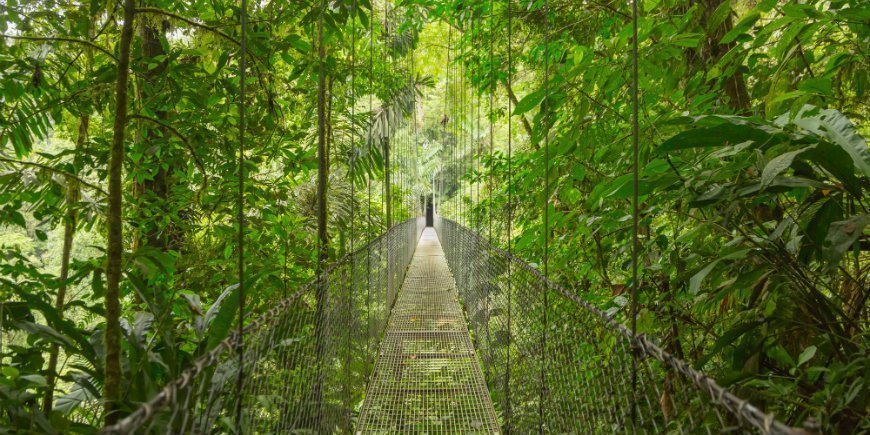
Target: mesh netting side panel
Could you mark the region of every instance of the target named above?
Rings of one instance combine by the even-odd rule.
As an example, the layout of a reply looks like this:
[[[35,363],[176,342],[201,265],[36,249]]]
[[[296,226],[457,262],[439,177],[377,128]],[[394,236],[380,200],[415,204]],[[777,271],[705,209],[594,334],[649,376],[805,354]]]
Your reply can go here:
[[[241,425],[247,433],[351,432],[366,384],[370,376],[379,339],[386,325],[390,310],[425,223],[420,219],[411,219],[395,226],[382,236],[345,257],[321,275],[320,279],[302,287],[293,296],[275,303],[274,307],[246,326],[244,342],[244,380],[241,396],[236,388],[239,371],[238,336],[234,334],[197,359],[174,381],[169,383],[149,401],[133,411],[116,425],[104,428],[103,433],[181,433],[198,434],[234,432],[237,424],[236,411],[241,404]]]
[[[436,217],[435,226],[454,274],[474,338],[474,342],[503,430],[524,433],[541,431],[564,433],[708,433],[756,431],[766,433],[789,433],[789,428],[731,393],[645,337],[634,338],[630,331],[567,290],[550,283],[534,268],[492,245],[470,230],[448,219]],[[637,382],[632,382],[633,371]]]

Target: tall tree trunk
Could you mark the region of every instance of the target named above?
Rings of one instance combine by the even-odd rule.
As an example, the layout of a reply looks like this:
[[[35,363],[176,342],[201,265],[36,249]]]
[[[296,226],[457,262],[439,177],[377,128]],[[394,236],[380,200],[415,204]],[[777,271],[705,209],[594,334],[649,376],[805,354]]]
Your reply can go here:
[[[181,248],[182,243],[176,219],[162,220],[162,216],[172,216],[172,178],[176,170],[175,157],[170,148],[170,130],[165,126],[168,116],[162,86],[162,79],[169,64],[163,42],[170,24],[165,20],[141,20],[137,29],[142,45],[143,67],[159,56],[165,57],[156,66],[147,68],[139,83],[139,102],[152,102],[154,116],[160,124],[149,121],[144,122],[136,131],[140,139],[134,145],[142,157],[139,164],[144,169],[152,173],[142,181],[133,181],[138,186],[134,188],[138,227],[136,233],[136,249],[142,241],[146,246],[164,252]],[[166,300],[172,277],[149,282],[150,298],[160,310],[169,310],[171,301]],[[154,312],[158,322],[153,329],[162,336],[166,345],[171,348],[175,343],[175,336],[167,326],[171,321],[171,317]],[[177,369],[177,362],[171,352],[165,361],[172,371]],[[152,148],[160,152],[151,152]],[[154,221],[155,215],[160,221]]]
[[[706,65],[711,65],[716,63],[736,45],[733,41],[727,45],[718,43],[733,27],[730,14],[717,28],[708,33],[700,60]],[[746,115],[750,113],[750,99],[743,74],[738,70],[732,75],[724,78],[724,89],[728,99],[728,106],[736,113]],[[715,10],[723,3],[731,0],[702,0],[703,10],[702,24],[706,27]]]
[[[64,220],[64,235],[59,280],[59,285],[55,300],[55,308],[62,317],[65,305],[72,249],[77,223],[77,215],[76,206],[79,200],[80,192],[78,179],[74,177],[66,177],[67,188],[66,197],[67,208]],[[43,399],[43,409],[46,414],[52,412],[54,392],[57,377],[56,373],[59,355],[59,345],[55,343],[50,348],[46,379],[47,387],[46,395]],[[80,155],[88,138],[90,114],[84,113],[79,115],[79,123],[73,160],[73,173],[78,173],[81,169]],[[90,73],[93,61],[93,56],[90,48],[85,48],[85,73]],[[88,20],[88,26],[85,33],[89,39],[93,37],[94,16],[90,16]]]
[[[64,220],[64,234],[58,292],[55,301],[55,308],[62,317],[63,314],[67,290],[67,282],[69,278],[69,268],[73,243],[77,222],[77,216],[76,205],[79,199],[79,189],[78,180],[74,177],[66,177],[67,186],[66,199],[67,208]],[[46,380],[47,386],[46,394],[43,400],[43,409],[46,414],[52,411],[57,366],[59,354],[59,344],[52,344],[50,349]],[[81,115],[79,119],[79,125],[74,156],[74,170],[79,171],[78,156],[84,146],[89,131],[89,115]]]
[[[327,135],[328,127],[326,94],[325,47],[323,41],[323,20],[324,8],[322,8],[317,30],[318,34],[318,56],[319,64],[317,101],[318,145],[317,151],[318,157],[317,202],[318,263],[318,271],[323,270],[328,256],[327,209],[327,203],[326,199],[328,178],[328,164]]]
[[[167,146],[169,133],[164,126],[156,126],[146,121],[141,132],[142,141],[138,146],[143,156],[143,161],[139,164],[144,167],[157,167],[153,177],[144,179],[134,190],[137,194],[137,204],[139,209],[154,207],[160,210],[161,214],[168,214],[167,203],[170,199],[170,179],[173,171],[172,158]],[[140,23],[139,32],[142,42],[142,53],[145,61],[150,62],[153,58],[167,54],[161,41],[169,24],[164,19],[157,23],[149,21]],[[144,226],[144,234],[137,234],[137,238],[142,236],[147,246],[163,250],[175,248],[178,243],[170,243],[176,239],[173,221],[164,225],[153,223]],[[142,95],[140,101],[156,101],[160,106],[159,89],[159,81],[164,74],[169,61],[164,58],[156,67],[148,69],[144,76],[140,87]],[[164,110],[152,110],[157,120],[165,123],[168,113]],[[149,153],[149,149],[162,149],[159,154]]]
[[[116,86],[116,105],[113,129],[113,139],[110,151],[109,172],[107,259],[107,274],[105,301],[106,319],[105,336],[106,358],[104,372],[104,387],[103,396],[105,425],[113,424],[119,420],[118,410],[121,393],[122,370],[121,365],[121,336],[120,317],[121,313],[119,287],[122,270],[123,241],[122,214],[122,172],[124,160],[124,146],[127,115],[130,52],[133,37],[135,4],[133,0],[124,0],[124,18],[119,47],[118,70]]]
[[[318,167],[317,190],[317,223],[318,245],[317,274],[318,283],[316,290],[317,306],[315,316],[315,339],[317,363],[317,375],[312,392],[314,403],[319,407],[315,417],[314,426],[316,431],[320,431],[322,405],[322,368],[324,356],[325,323],[324,319],[327,294],[327,283],[322,278],[321,273],[325,270],[328,257],[327,206],[328,161],[327,138],[327,122],[326,91],[327,83],[325,61],[326,53],[323,38],[323,22],[326,11],[326,0],[321,0],[320,11],[317,28],[318,48],[318,58],[317,129],[318,133],[317,142]]]

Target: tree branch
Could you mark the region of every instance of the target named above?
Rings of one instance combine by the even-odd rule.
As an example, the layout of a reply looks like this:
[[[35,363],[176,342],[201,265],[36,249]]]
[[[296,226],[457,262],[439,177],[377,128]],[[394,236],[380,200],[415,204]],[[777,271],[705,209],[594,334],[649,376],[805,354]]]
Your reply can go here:
[[[1,37],[16,40],[21,40],[43,42],[65,42],[84,45],[97,50],[109,56],[116,62],[118,60],[115,55],[105,48],[90,41],[72,38],[62,37],[46,37],[24,36],[9,35],[3,34]]]
[[[502,82],[513,105],[514,108],[518,105],[518,101],[516,96],[513,91],[512,87],[505,81]],[[520,120],[530,139],[533,137],[532,127],[524,115],[519,115]]]
[[[135,8],[135,13],[149,13],[166,16],[173,19],[178,20],[195,27],[210,31],[227,40],[237,45],[241,46],[241,42],[215,27],[200,23],[173,13],[159,8],[147,7]]]
[[[24,161],[0,157],[0,162],[4,162],[19,165],[36,167],[74,179],[79,183],[96,191],[104,196],[108,195],[106,191],[99,187],[86,181],[75,175],[65,171],[41,163]]]

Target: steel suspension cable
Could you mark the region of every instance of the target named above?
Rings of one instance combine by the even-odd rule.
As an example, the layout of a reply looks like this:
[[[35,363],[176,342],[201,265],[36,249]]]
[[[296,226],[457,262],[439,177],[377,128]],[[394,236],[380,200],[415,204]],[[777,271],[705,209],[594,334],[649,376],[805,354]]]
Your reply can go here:
[[[455,178],[458,171],[456,166],[457,156],[456,146],[457,146],[455,125],[458,120],[456,119],[455,88],[455,80],[456,72],[453,58],[448,63],[449,74],[448,79],[449,96],[450,104],[449,110],[450,112],[449,121],[451,148],[451,163],[453,180],[452,180],[454,191],[454,203],[451,212],[453,218],[459,220],[458,210],[459,210],[455,196],[458,191]],[[451,27],[449,38],[449,52],[455,56],[453,36],[453,30]]]
[[[543,256],[543,270],[545,279],[549,281],[549,196],[550,192],[549,181],[550,160],[549,149],[550,104],[549,97],[549,31],[549,0],[544,0],[544,27],[545,31],[544,68],[544,96],[542,108],[543,114],[542,120],[543,126],[542,134],[544,135],[544,216],[543,241],[544,245]],[[549,328],[549,286],[545,285],[543,295],[544,308],[543,313],[543,326],[541,344],[542,359],[540,373],[541,380],[539,406],[539,433],[543,433],[544,409],[547,396],[547,332]]]
[[[450,127],[452,131],[452,99],[450,89],[450,84],[452,64],[451,65],[452,37],[453,28],[452,25],[448,20],[448,33],[447,56],[447,62],[445,86],[445,102],[444,100],[445,112],[442,120],[443,146],[447,146],[447,126],[450,122]],[[451,148],[447,156],[452,166],[452,160],[453,149]],[[442,171],[441,179],[442,189],[442,196],[443,192],[444,171]]]
[[[416,48],[415,46],[411,53],[411,72],[413,84],[412,95],[413,96],[412,100],[413,108],[412,112],[413,122],[413,140],[414,162],[414,179],[413,181],[415,184],[419,182],[419,149],[417,123],[417,99],[416,76],[416,67],[415,58]],[[415,207],[420,205],[420,200],[419,195],[414,195]],[[417,212],[419,216],[420,212],[418,207]],[[424,209],[422,213],[426,213]]]
[[[457,23],[459,28],[456,41],[456,48],[454,88],[454,108],[456,120],[454,127],[454,135],[456,142],[456,165],[458,169],[455,174],[458,187],[457,205],[458,209],[458,216],[461,224],[464,220],[464,206],[463,201],[464,187],[462,182],[463,164],[463,152],[464,146],[462,110],[463,97],[462,94],[463,72],[462,68],[463,46],[462,42],[463,34],[463,23],[461,17]]]
[[[476,111],[476,126],[474,138],[477,143],[476,164],[476,173],[477,205],[475,208],[475,214],[477,222],[477,231],[482,232],[482,219],[480,215],[480,185],[479,174],[482,173],[482,158],[483,146],[480,137],[480,113],[481,97],[477,89],[475,89],[475,94],[477,98],[475,107]],[[476,38],[479,43],[482,23],[482,17],[477,16],[477,33]],[[480,56],[475,55],[476,67],[476,71],[480,72],[482,68]],[[477,44],[473,44],[473,47],[477,47]],[[479,7],[478,12],[479,15]]]
[[[452,121],[450,110],[450,70],[452,67],[450,60],[451,49],[453,38],[453,28],[448,19],[447,28],[447,66],[446,77],[444,81],[444,115],[441,119],[442,141],[442,146],[447,147],[447,124]],[[444,202],[444,180],[446,165],[441,171],[440,177],[441,191],[438,196],[440,204]],[[446,157],[452,164],[452,148]],[[444,148],[440,151],[444,154]],[[453,128],[452,123],[450,128]]]
[[[460,205],[461,215],[465,226],[469,226],[468,221],[468,211],[465,199],[468,194],[467,189],[464,182],[465,174],[467,170],[467,141],[468,139],[465,125],[467,116],[466,96],[466,69],[465,67],[467,46],[465,37],[466,29],[466,23],[464,19],[460,20],[460,31],[461,37],[459,41],[460,47],[460,61],[457,66],[459,70],[459,104],[460,122],[456,124],[459,131],[460,143],[460,170],[459,174],[460,192]]]
[[[470,184],[464,182],[469,169],[471,156],[469,152],[470,146],[470,135],[473,127],[466,125],[471,121],[469,113],[468,77],[467,62],[469,47],[468,39],[462,38],[463,51],[462,62],[460,66],[462,71],[461,80],[461,96],[462,100],[461,107],[463,118],[462,132],[463,136],[463,157],[462,161],[463,167],[462,177],[465,185],[465,196],[469,201],[463,201],[463,205],[465,214],[466,226],[472,227],[470,208],[472,196]],[[463,19],[463,32],[467,31],[468,23]]]
[[[356,98],[355,92],[356,82],[356,24],[357,0],[353,0],[352,5],[353,13],[351,17],[352,22],[351,33],[351,88],[350,95],[351,117],[350,121],[351,137],[351,154],[349,162],[351,191],[351,213],[350,224],[351,228],[349,253],[355,251],[355,216],[356,212],[355,185],[356,141],[356,131],[354,127]],[[355,279],[352,282],[352,289],[355,285]]]
[[[490,0],[489,5],[489,14],[490,18],[489,29],[489,66],[488,71],[490,76],[488,117],[489,121],[489,164],[488,173],[489,177],[488,190],[488,242],[492,245],[494,244],[493,235],[493,201],[494,179],[494,102],[495,86],[494,59],[495,19],[494,0]],[[485,327],[487,344],[489,348],[489,355],[490,361],[494,360],[491,342],[490,327],[490,296],[485,297],[486,322]],[[491,364],[486,364],[486,375],[489,380],[490,374],[489,368]]]
[[[351,154],[349,163],[350,167],[351,203],[350,230],[350,248],[347,252],[355,252],[356,248],[356,226],[355,224],[357,211],[356,208],[356,191],[355,187],[356,177],[356,161],[357,151],[356,146],[355,109],[357,101],[356,96],[356,22],[358,11],[357,9],[358,5],[357,0],[353,0],[352,5],[353,12],[351,16],[352,23],[351,32],[351,90],[350,94],[351,100],[351,117],[350,121],[351,141]],[[351,286],[350,293],[351,297],[355,296],[357,283],[356,275],[357,271],[355,260],[352,269]],[[367,311],[367,323],[370,315]]]
[[[239,250],[238,259],[238,285],[239,303],[238,322],[237,326],[238,342],[237,348],[239,369],[237,374],[236,391],[237,396],[235,414],[235,424],[237,433],[241,433],[243,400],[242,395],[244,384],[244,362],[245,354],[244,329],[246,301],[244,274],[245,270],[244,255],[245,219],[244,213],[245,197],[244,181],[245,151],[245,110],[246,88],[247,10],[247,0],[241,0],[240,20],[241,24],[240,35],[240,64],[239,117],[239,132],[238,181],[237,203],[238,239]]]
[[[369,62],[368,91],[369,95],[368,102],[368,115],[369,115],[367,144],[369,155],[375,146],[374,142],[373,93],[374,95],[373,78],[374,52],[374,19],[369,18]],[[371,238],[373,233],[372,228],[372,174],[374,168],[370,167],[366,174],[367,188],[367,221],[366,225],[367,233],[367,244],[373,242]],[[371,287],[372,289],[371,270],[372,266],[371,255],[367,255],[366,267],[367,269],[366,277],[367,291],[366,304],[368,316],[367,321],[368,330],[371,331]],[[371,355],[371,340],[367,339],[367,355]],[[370,16],[374,17],[374,1],[370,5]]]
[[[382,199],[385,209],[385,214],[384,233],[391,226],[392,208],[390,191],[391,177],[391,163],[389,154],[390,148],[389,126],[390,122],[389,116],[386,116],[384,136],[381,140],[384,156],[384,180],[382,188]],[[383,51],[384,59],[387,64],[389,73],[392,74],[392,64],[388,50],[388,43],[390,36],[388,13],[388,2],[384,0],[384,22]],[[388,274],[388,288],[390,288],[391,275]],[[381,104],[386,108],[386,103]]]
[[[454,53],[453,42],[453,28],[451,23],[448,38],[448,75],[447,84],[449,104],[448,110],[449,114],[448,119],[451,145],[450,152],[450,162],[452,171],[451,175],[455,180],[450,180],[454,185],[454,203],[451,211],[452,217],[458,221],[459,217],[457,213],[458,209],[455,199],[456,188],[455,183],[456,161],[455,120],[455,95],[454,91],[455,71],[452,58]]]
[[[507,329],[508,333],[506,375],[506,401],[507,405],[506,416],[506,424],[507,432],[510,433],[512,412],[510,381],[511,368],[510,355],[512,344],[512,293],[511,285],[512,265],[508,262],[507,273]],[[513,108],[509,97],[507,104],[508,150],[507,156],[508,188],[507,217],[506,229],[508,254],[512,255],[512,216],[513,212],[512,197],[513,188],[512,183],[512,122]],[[512,23],[511,0],[506,0],[507,8],[507,69],[507,89],[512,87]]]
[[[475,100],[475,92],[472,90],[469,101],[470,109],[470,128],[469,135],[470,141],[469,145],[470,154],[469,158],[470,162],[469,166],[472,171],[476,168],[475,163],[475,120],[474,116]],[[469,194],[470,198],[469,205],[470,223],[469,227],[476,231],[475,185],[473,181],[473,177],[469,177]],[[471,34],[470,39],[470,47],[469,54],[473,59],[473,53],[475,45],[475,30],[476,24],[473,6],[470,12],[471,16],[470,29]],[[473,82],[469,77],[469,85]],[[465,62],[470,62],[470,59]]]
[[[489,75],[490,73],[489,105],[489,187],[488,191],[489,195],[489,211],[488,234],[489,242],[493,245],[493,201],[494,179],[494,100],[496,80],[496,75],[493,70],[494,66],[495,13],[494,6],[494,0],[490,0],[489,7],[490,18],[489,35]]]

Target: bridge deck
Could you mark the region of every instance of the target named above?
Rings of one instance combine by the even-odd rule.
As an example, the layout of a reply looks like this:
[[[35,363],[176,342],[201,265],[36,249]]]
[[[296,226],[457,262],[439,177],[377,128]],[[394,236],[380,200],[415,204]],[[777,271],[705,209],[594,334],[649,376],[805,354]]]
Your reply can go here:
[[[426,228],[418,245],[386,329],[357,425],[357,433],[499,433],[496,415],[474,350],[453,277],[434,229]]]

